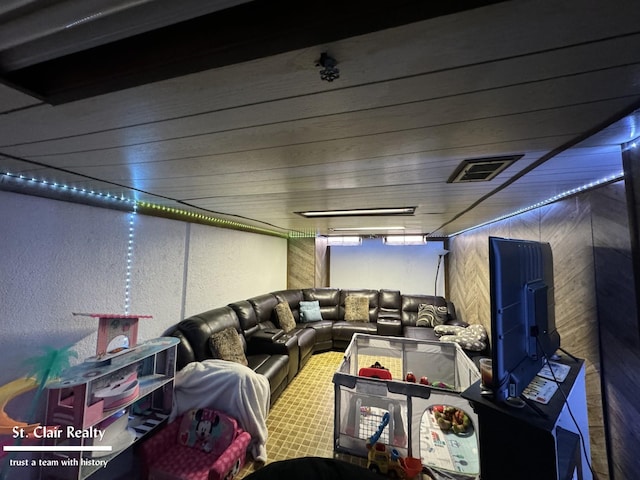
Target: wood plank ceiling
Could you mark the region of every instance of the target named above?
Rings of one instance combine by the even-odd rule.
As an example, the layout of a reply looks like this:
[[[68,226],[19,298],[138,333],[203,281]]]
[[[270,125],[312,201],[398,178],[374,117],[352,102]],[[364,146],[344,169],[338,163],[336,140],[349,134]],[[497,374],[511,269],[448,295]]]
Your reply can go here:
[[[420,1],[326,2],[300,7],[298,2],[231,1],[197,2],[68,1],[55,3],[24,0],[19,8],[0,7],[0,188],[45,194],[45,184],[19,186],[15,174],[229,219],[279,232],[332,233],[334,228],[360,227],[380,235],[389,227],[404,227],[404,232],[446,236],[475,226],[592,182],[621,175],[621,145],[640,135],[640,9],[635,1],[524,0],[500,2],[458,2],[455,9]],[[488,182],[446,183],[462,160],[506,155],[523,156]],[[306,219],[296,213],[304,210],[377,208],[417,206],[415,215]],[[336,59],[341,76],[333,82],[321,81],[317,62],[324,51]]]

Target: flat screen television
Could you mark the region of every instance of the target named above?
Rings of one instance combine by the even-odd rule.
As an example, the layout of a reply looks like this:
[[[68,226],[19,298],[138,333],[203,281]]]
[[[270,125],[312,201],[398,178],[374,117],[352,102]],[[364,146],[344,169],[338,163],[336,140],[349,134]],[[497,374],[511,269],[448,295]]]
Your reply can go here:
[[[518,403],[522,393],[543,366],[544,358],[553,355],[560,346],[560,338],[555,325],[555,315],[553,261],[551,248],[549,243],[493,237],[489,237],[490,294],[491,306],[492,383],[491,388],[495,401]]]

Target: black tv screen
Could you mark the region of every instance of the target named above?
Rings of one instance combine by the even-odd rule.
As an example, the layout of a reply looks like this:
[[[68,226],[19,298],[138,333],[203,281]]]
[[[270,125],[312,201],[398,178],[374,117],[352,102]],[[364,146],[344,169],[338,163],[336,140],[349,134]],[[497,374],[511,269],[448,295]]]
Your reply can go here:
[[[490,294],[491,303],[492,389],[494,397],[497,401],[507,401],[511,398],[519,398],[523,391],[543,366],[544,359],[554,354],[560,345],[560,338],[556,330],[555,317],[553,262],[551,247],[548,243],[493,237],[489,237]]]

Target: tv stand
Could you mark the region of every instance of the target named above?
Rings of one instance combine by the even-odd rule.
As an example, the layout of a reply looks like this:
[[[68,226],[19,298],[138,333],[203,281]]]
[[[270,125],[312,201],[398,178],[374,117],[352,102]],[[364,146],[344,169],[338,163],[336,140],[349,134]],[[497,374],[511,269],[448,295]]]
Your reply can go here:
[[[524,399],[519,397],[507,397],[505,400],[505,405],[512,408],[523,408],[526,404]]]
[[[557,390],[547,405],[527,401],[526,408],[514,408],[494,401],[492,397],[482,395],[479,382],[475,383],[460,395],[469,401],[478,417],[478,427],[481,478],[489,480],[505,478],[505,469],[509,469],[510,477],[522,480],[556,479],[561,480],[579,479],[592,480],[592,474],[589,468],[590,454],[589,434],[586,401],[584,360],[565,358],[558,361],[570,366],[571,370],[560,387],[567,396],[567,403],[561,392]],[[584,437],[585,449],[581,446],[580,431]],[[577,422],[580,432],[571,417],[569,407]],[[535,406],[537,411],[528,406]]]

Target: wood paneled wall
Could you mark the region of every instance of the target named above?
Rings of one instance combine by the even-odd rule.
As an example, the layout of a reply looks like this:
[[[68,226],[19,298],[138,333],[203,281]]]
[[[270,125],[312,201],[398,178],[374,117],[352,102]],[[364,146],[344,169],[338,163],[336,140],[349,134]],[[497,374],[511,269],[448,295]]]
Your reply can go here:
[[[480,323],[490,330],[490,310],[488,256],[488,236],[497,236],[550,242],[553,251],[556,312],[556,322],[563,348],[576,356],[587,360],[587,397],[593,467],[599,479],[612,478],[619,480],[634,478],[640,470],[640,459],[631,447],[640,443],[639,436],[632,420],[640,417],[640,367],[633,278],[631,269],[629,233],[623,183],[619,182],[551,205],[450,238],[448,265],[449,298],[454,302],[461,317],[471,323]],[[607,434],[609,441],[609,456],[607,456]]]
[[[640,338],[638,331],[637,286],[634,276],[625,192],[621,183],[607,188],[594,191],[591,196],[594,253],[596,277],[597,313],[600,335],[604,400],[609,444],[609,459],[613,478],[619,480],[638,477],[640,470],[640,458],[635,447],[640,446],[640,436],[635,419],[640,418]]]
[[[287,269],[287,288],[292,289],[316,287],[324,287],[328,286],[329,273],[328,268],[329,263],[328,256],[327,238],[319,237],[317,238],[294,238],[288,240]]]

